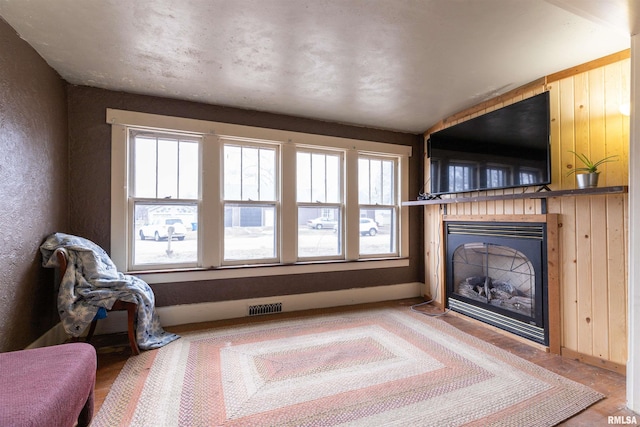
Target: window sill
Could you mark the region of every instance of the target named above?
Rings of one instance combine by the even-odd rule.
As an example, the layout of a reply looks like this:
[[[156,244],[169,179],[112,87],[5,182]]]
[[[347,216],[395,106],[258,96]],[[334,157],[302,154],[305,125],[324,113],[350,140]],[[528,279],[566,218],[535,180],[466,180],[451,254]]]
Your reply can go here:
[[[288,265],[253,265],[229,266],[206,269],[194,269],[154,271],[133,271],[128,273],[136,276],[151,284],[228,279],[239,278],[271,276],[328,272],[363,270],[389,268],[408,267],[410,263],[408,258],[393,258],[391,259],[369,259],[353,261],[304,262]]]

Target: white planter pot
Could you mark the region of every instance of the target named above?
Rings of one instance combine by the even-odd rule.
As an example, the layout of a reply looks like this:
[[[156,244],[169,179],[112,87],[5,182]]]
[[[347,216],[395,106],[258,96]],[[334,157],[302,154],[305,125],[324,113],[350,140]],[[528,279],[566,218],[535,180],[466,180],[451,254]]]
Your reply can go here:
[[[578,188],[592,188],[597,187],[598,183],[599,172],[592,173],[577,174],[576,179]]]

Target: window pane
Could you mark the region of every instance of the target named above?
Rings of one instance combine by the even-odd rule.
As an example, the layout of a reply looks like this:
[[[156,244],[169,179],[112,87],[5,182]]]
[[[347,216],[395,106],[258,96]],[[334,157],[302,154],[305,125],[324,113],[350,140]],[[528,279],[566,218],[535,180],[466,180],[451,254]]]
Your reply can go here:
[[[194,142],[180,141],[179,164],[179,199],[198,199],[199,168],[199,148],[198,143]]]
[[[256,205],[226,204],[224,211],[224,259],[228,261],[247,260],[273,259],[277,257],[276,228],[276,211],[274,205]]]
[[[158,168],[157,177],[158,187],[157,198],[178,198],[177,187],[178,165],[178,140],[159,139],[157,143],[158,157]]]
[[[300,202],[311,202],[312,198],[311,197],[311,154],[304,152],[297,152],[297,179],[296,183],[297,191],[297,200]]]
[[[340,256],[342,253],[342,239],[340,213],[340,209],[332,207],[300,207],[298,210],[298,257],[302,258],[309,257],[317,257]]]
[[[313,202],[326,203],[326,160],[325,156],[313,153],[312,156],[311,169],[312,193],[311,197]]]
[[[342,180],[341,165],[341,155],[317,153],[297,152],[297,201],[303,203],[340,203],[342,200],[342,193],[341,184]]]
[[[134,209],[135,224],[134,229],[133,261],[134,265],[153,264],[172,264],[197,263],[198,259],[197,219],[198,217],[197,206],[189,204],[160,204],[136,203]]]
[[[224,150],[224,196],[225,200],[242,200],[241,187],[242,182],[241,178],[242,168],[241,147],[235,146],[225,145]]]
[[[360,158],[358,164],[358,177],[359,199],[359,204],[371,204],[370,197],[369,161],[366,159]]]
[[[395,172],[394,168],[395,162],[392,160],[381,160],[377,159],[359,158],[358,172],[359,204],[369,204],[392,205],[396,203],[395,196]]]
[[[382,204],[382,195],[383,191],[382,184],[382,162],[378,160],[369,160],[370,177],[369,175],[370,183],[370,191],[369,204]]]
[[[395,183],[394,162],[390,161],[383,161],[382,164],[382,204],[387,205],[392,205],[396,204],[395,195]]]
[[[272,201],[276,200],[276,173],[275,169],[276,165],[275,154],[275,150],[271,149],[266,149],[260,148],[260,170],[259,187],[260,189],[259,200],[264,201]]]
[[[136,136],[134,140],[133,148],[134,166],[133,177],[134,197],[156,198],[156,139]]]
[[[360,209],[360,253],[364,255],[383,254],[395,254],[397,250],[396,247],[396,225],[395,210],[390,208],[384,209]]]
[[[341,203],[341,174],[340,157],[336,155],[326,156],[326,171],[327,203]]]
[[[176,138],[144,135],[138,135],[134,137],[133,148],[133,156],[135,160],[133,172],[133,196],[140,198],[157,198],[162,199],[167,198],[198,199],[199,158],[199,145],[197,141],[182,141]]]
[[[242,196],[241,200],[260,200],[259,193],[259,151],[257,148],[249,147],[242,147]]]
[[[224,145],[224,200],[265,201],[273,201],[277,199],[277,177],[276,150],[271,148],[248,146]]]

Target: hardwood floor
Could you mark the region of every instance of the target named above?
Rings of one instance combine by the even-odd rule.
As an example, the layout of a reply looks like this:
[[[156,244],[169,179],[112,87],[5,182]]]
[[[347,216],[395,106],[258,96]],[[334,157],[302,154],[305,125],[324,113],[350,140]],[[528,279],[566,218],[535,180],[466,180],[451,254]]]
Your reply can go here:
[[[625,376],[610,371],[546,352],[488,328],[452,314],[447,314],[438,318],[459,329],[565,377],[588,386],[607,397],[559,425],[566,426],[605,426],[615,424],[608,417],[635,417],[640,423],[640,415],[626,409]],[[98,367],[95,394],[95,413],[97,413],[117,376],[131,354],[126,334],[94,337],[94,343],[98,352]],[[245,318],[203,324],[185,325],[166,329],[177,333],[210,327],[214,324],[219,325],[223,323],[230,324],[260,320],[256,318]],[[368,304],[366,306],[404,306],[408,307],[422,301],[417,299]],[[416,309],[427,314],[438,313],[435,308],[427,304]],[[273,316],[289,317],[297,315],[294,313],[281,313]],[[342,310],[339,308],[321,310],[325,312]],[[616,420],[629,420],[632,418],[619,418]]]

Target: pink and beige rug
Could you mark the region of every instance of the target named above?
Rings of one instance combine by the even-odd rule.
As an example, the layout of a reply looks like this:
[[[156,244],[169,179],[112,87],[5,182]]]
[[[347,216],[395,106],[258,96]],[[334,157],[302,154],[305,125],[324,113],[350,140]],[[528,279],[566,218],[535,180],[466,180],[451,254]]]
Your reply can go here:
[[[579,412],[604,397],[591,389],[562,377],[462,332],[444,322],[402,309],[382,308],[254,322],[232,327],[222,327],[182,334],[182,338],[164,347],[129,358],[91,426],[334,426],[339,425],[362,426],[552,426]]]

